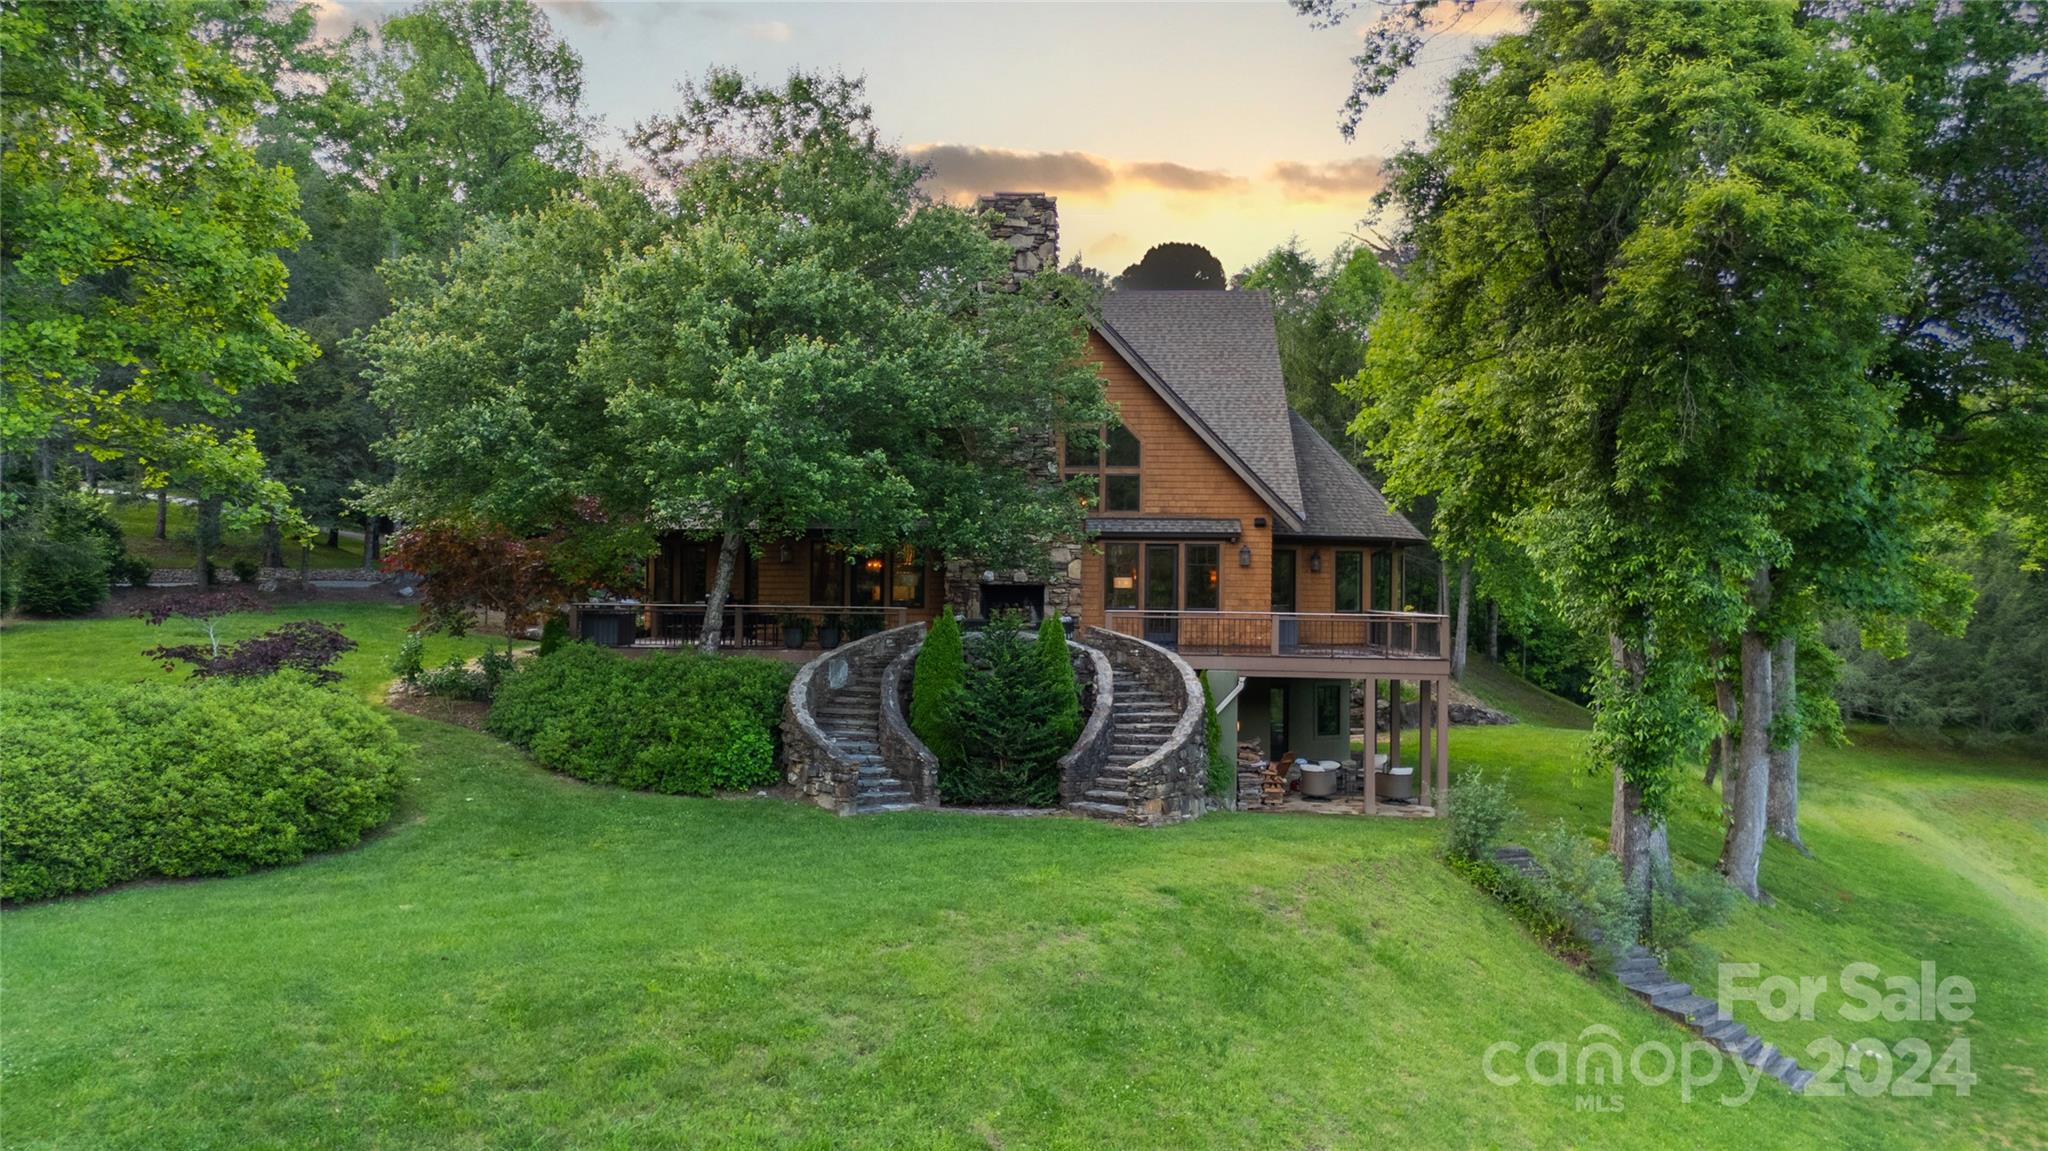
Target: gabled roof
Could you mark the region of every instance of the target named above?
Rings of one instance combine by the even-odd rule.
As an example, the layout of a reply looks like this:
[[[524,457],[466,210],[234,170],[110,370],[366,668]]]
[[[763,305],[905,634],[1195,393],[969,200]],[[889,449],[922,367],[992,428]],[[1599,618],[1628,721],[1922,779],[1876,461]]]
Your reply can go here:
[[[1292,439],[1287,424],[1288,410],[1271,304],[1265,293],[1254,291],[1113,291],[1102,300],[1104,336],[1135,355],[1132,367],[1164,384],[1201,421],[1197,431],[1210,431],[1252,475],[1255,487],[1264,488],[1276,511],[1300,521],[1306,513]]]
[[[1264,291],[1115,291],[1103,297],[1100,333],[1212,448],[1274,508],[1281,535],[1421,541],[1426,538],[1388,505],[1379,491],[1310,425],[1288,407],[1271,302]]]
[[[1380,491],[1304,418],[1290,410],[1289,419],[1308,514],[1303,530],[1296,534],[1315,537],[1388,539],[1422,542],[1427,538],[1404,517],[1389,507]]]

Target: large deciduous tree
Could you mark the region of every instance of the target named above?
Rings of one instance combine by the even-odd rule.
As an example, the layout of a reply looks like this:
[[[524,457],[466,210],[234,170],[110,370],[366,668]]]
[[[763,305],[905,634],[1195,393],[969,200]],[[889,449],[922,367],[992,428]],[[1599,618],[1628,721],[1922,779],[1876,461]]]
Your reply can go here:
[[[0,144],[0,291],[7,303],[0,329],[0,375],[7,393],[0,417],[0,451],[15,452],[61,437],[102,459],[126,459],[159,488],[172,473],[203,497],[271,516],[289,514],[286,489],[265,477],[262,457],[235,417],[245,392],[283,382],[314,348],[272,311],[286,288],[280,252],[304,237],[290,173],[260,164],[248,139],[266,88],[239,67],[230,43],[208,33],[211,9],[202,5],[127,3],[67,6],[9,2],[0,8],[0,56],[4,56],[4,144]]]
[[[1449,102],[1424,145],[1395,159],[1391,191],[1419,256],[1373,334],[1360,423],[1396,494],[1436,493],[1441,532],[1451,541],[1500,530],[1530,546],[1576,625],[1610,640],[1611,660],[1596,693],[1595,762],[1615,778],[1612,845],[1633,885],[1651,882],[1673,786],[1717,720],[1696,691],[1714,638],[1743,635],[1745,683],[1768,685],[1773,573],[1792,561],[1795,541],[1863,516],[1864,543],[1835,557],[1876,581],[1904,556],[1901,521],[1886,516],[1892,478],[1875,461],[1890,438],[1897,393],[1873,384],[1867,370],[1883,345],[1917,212],[1902,167],[1899,97],[1786,3],[1721,6],[1606,0],[1527,4],[1528,31],[1499,38],[1451,81]],[[1762,829],[1769,742],[1749,737],[1738,770],[1743,844],[1729,853],[1730,882],[1758,893],[1748,828]]]
[[[608,396],[626,485],[636,485],[655,524],[719,536],[718,571],[709,593],[703,644],[717,645],[726,597],[743,548],[822,524],[849,549],[873,553],[901,542],[1003,564],[1025,562],[1044,539],[1076,528],[1080,506],[1047,481],[1052,431],[1064,420],[1090,425],[1108,418],[1097,375],[1084,361],[1087,293],[1057,273],[1041,274],[1017,292],[1002,291],[1010,261],[975,216],[929,199],[918,188],[921,169],[879,141],[859,82],[798,74],[779,87],[755,87],[733,73],[716,71],[686,88],[679,112],[639,126],[633,139],[655,171],[672,176],[679,220],[669,241],[620,267],[589,301],[594,330],[578,365],[579,378]]]

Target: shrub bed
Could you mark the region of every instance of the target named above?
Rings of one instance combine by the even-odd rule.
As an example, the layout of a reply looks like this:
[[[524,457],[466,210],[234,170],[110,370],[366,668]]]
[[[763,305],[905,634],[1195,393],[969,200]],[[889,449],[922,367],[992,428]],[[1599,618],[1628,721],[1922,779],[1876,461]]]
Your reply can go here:
[[[748,657],[707,656],[693,651],[668,652],[632,659],[585,644],[571,643],[545,657],[519,661],[500,681],[489,719],[488,729],[530,752],[543,766],[581,779],[664,793],[699,795],[776,783],[776,727],[794,669],[780,662]]]
[[[94,890],[139,877],[236,874],[352,844],[391,815],[401,783],[402,746],[386,719],[368,705],[290,674],[253,680],[107,685],[53,682],[0,689],[0,898],[12,902]]]

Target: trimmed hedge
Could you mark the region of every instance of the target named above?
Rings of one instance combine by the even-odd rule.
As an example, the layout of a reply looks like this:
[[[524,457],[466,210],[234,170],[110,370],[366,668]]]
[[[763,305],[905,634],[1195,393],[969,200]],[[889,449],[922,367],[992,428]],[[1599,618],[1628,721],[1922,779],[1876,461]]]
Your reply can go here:
[[[251,680],[109,685],[53,682],[0,689],[0,900],[17,901],[88,891],[145,876],[229,875],[298,860],[308,854],[352,845],[391,816],[402,781],[403,748],[387,720],[369,705],[288,674]]]
[[[793,671],[787,664],[758,658],[706,655],[693,651],[668,652],[632,659],[583,643],[572,643],[545,657],[518,661],[501,682],[489,716],[488,729],[527,750],[547,768],[590,781],[664,793],[698,795],[775,784],[778,723]]]

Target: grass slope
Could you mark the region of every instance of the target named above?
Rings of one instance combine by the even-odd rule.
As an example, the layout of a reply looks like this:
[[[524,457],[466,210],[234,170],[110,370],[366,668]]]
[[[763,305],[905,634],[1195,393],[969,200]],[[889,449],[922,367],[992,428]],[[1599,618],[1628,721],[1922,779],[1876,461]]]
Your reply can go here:
[[[155,539],[156,509],[155,501],[126,497],[113,499],[113,516],[122,528],[125,547],[131,554],[143,557],[159,568],[191,567],[194,563],[195,509],[189,504],[171,503],[166,510],[166,539]],[[326,534],[322,531],[308,557],[308,566],[317,569],[350,568],[362,566],[362,539],[343,536],[335,547],[326,546]],[[213,562],[223,571],[237,559],[262,560],[261,532],[226,532]],[[288,546],[285,552],[286,566],[298,566],[299,550]]]
[[[1808,801],[1812,862],[1773,848],[1766,872],[1781,902],[1745,913],[1715,939],[1732,956],[1798,975],[1865,957],[1902,971],[1929,957],[1978,981],[1978,1090],[1969,1099],[1797,1099],[1768,1083],[1742,1108],[1630,1084],[1619,1113],[1579,1111],[1576,1087],[1492,1086],[1480,1064],[1490,1042],[1576,1041],[1588,1025],[1616,1027],[1623,1046],[1680,1032],[1557,963],[1434,858],[1435,828],[1413,821],[1226,815],[1151,833],[1064,819],[1011,820],[927,813],[848,819],[767,800],[689,800],[590,787],[549,775],[487,736],[400,716],[418,751],[417,778],[394,826],[359,849],[239,879],[157,884],[4,912],[6,1142],[19,1147],[908,1147],[1789,1146],[2031,1145],[2048,1138],[2040,1101],[2043,819],[2048,793],[2038,764],[1983,765],[1898,747],[1815,755]],[[1524,726],[1454,733],[1455,761],[1511,769],[1530,817],[1597,826],[1606,791],[1570,767],[1582,733]],[[92,633],[39,637],[38,629],[109,623],[8,628],[0,665],[11,676],[38,662],[83,677],[97,665],[61,660]],[[1676,843],[1687,857],[1707,851],[1705,803],[1683,816]],[[351,688],[374,691],[375,677],[352,668]]]

